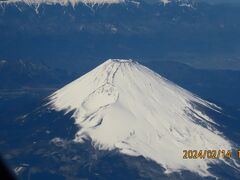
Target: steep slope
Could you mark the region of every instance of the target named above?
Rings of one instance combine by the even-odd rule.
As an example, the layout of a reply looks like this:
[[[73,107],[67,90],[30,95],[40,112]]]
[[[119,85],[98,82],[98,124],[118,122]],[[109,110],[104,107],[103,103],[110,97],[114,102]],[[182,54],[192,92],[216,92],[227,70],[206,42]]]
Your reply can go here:
[[[49,104],[55,110],[60,111],[65,110],[67,112],[74,111],[73,117],[80,130],[78,132],[75,137],[75,141],[81,143],[86,139],[91,139],[96,148],[106,150],[112,150],[116,149],[125,154],[133,156],[143,156],[148,159],[154,160],[165,168],[166,172],[170,172],[184,170],[189,170],[204,176],[211,175],[208,171],[208,164],[221,162],[217,160],[209,160],[205,159],[196,161],[190,160],[183,160],[183,155],[182,153],[184,149],[221,149],[228,150],[232,148],[230,142],[223,137],[215,128],[217,124],[200,110],[204,108],[216,109],[217,107],[197,97],[185,90],[172,83],[145,67],[131,60],[120,60],[109,60],[104,63],[90,72],[83,76],[54,93],[50,98]]]

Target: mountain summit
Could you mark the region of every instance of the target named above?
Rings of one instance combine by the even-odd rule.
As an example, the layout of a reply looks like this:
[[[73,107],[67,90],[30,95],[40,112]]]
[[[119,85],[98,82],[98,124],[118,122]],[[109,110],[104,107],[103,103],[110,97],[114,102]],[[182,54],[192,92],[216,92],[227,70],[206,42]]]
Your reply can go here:
[[[201,110],[208,109],[217,110],[216,106],[208,102],[203,100],[136,62],[131,60],[110,59],[93,70],[59,90],[50,96],[50,100],[49,105],[55,110],[60,111],[64,110],[68,113],[73,111],[74,122],[79,126],[79,130],[75,137],[75,141],[81,143],[87,139],[91,140],[94,146],[99,149],[110,150],[119,150],[119,152],[132,156],[141,156],[154,161],[165,168],[167,173],[183,170],[188,170],[197,173],[204,177],[211,174],[208,172],[209,164],[217,164],[220,160],[201,159],[197,160],[191,160],[183,159],[183,150],[190,150],[221,149],[228,150],[232,149],[230,142],[222,136],[220,132],[216,130],[217,124]]]

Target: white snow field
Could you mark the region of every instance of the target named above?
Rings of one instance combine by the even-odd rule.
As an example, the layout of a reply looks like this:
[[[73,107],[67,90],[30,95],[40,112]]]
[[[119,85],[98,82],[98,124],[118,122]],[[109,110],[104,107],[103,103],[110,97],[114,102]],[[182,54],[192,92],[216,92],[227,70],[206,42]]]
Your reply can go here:
[[[208,171],[209,164],[214,164],[225,161],[221,160],[207,159],[190,160],[183,159],[183,150],[228,150],[232,149],[231,144],[221,133],[217,131],[214,127],[219,126],[213,120],[201,111],[198,105],[214,110],[218,109],[216,106],[203,100],[166,79],[140,64],[131,60],[110,59],[93,70],[57,91],[49,97],[50,99],[49,105],[54,109],[58,111],[66,110],[66,113],[74,111],[73,115],[75,122],[79,127],[79,130],[75,137],[76,142],[83,143],[86,138],[90,139],[97,149],[110,150],[117,150],[121,153],[132,156],[141,156],[154,161],[166,169],[166,173],[188,170],[197,173],[202,176],[207,176],[212,174]]]

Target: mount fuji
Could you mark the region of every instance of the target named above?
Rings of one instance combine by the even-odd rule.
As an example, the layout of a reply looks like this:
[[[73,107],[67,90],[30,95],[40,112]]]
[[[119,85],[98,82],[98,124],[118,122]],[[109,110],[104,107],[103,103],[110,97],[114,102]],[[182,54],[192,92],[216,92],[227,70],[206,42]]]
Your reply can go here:
[[[212,103],[206,101],[173,83],[144,66],[132,60],[116,59],[110,59],[84,75],[48,96],[44,101],[25,109],[24,112],[11,120],[10,111],[6,111],[1,117],[1,127],[0,134],[1,138],[0,147],[3,157],[9,164],[19,179],[114,179],[118,180],[127,179],[217,179],[239,179],[240,175],[239,166],[239,160],[236,156],[237,149],[239,144],[239,135],[238,116],[224,108],[220,108]],[[232,158],[208,159],[183,159],[183,150],[232,150]],[[9,108],[18,108],[23,103],[21,99],[18,106],[8,103]],[[3,109],[7,106],[1,102]]]
[[[123,154],[131,156],[142,156],[149,160],[153,160],[164,168],[166,173],[178,172],[182,170],[187,170],[198,174],[201,176],[211,176],[208,170],[210,164],[226,163],[232,166],[238,166],[232,162],[228,162],[225,160],[204,159],[195,161],[191,160],[183,160],[182,153],[184,149],[222,149],[231,150],[233,147],[230,141],[226,138],[217,129],[220,125],[204,113],[203,109],[210,109],[219,113],[220,109],[215,105],[203,100],[166,79],[140,64],[131,60],[110,59],[93,70],[54,93],[50,96],[48,106],[55,111],[64,111],[66,115],[70,112],[74,112],[72,116],[79,129],[75,136],[74,142],[83,144],[86,140],[90,140],[95,148],[101,150],[116,150]]]

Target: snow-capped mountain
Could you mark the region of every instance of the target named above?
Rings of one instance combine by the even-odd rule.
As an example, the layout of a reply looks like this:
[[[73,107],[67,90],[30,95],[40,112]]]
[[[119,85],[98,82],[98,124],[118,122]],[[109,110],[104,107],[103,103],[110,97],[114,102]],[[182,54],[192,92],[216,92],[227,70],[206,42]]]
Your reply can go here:
[[[131,60],[110,59],[93,70],[59,90],[50,96],[48,105],[54,110],[59,111],[74,112],[73,117],[80,130],[75,134],[75,141],[81,143],[90,138],[95,148],[103,150],[119,150],[121,153],[132,156],[141,156],[154,161],[165,168],[167,173],[183,170],[188,170],[197,173],[203,177],[211,174],[208,172],[209,164],[217,164],[221,160],[216,160],[204,159],[195,161],[191,160],[183,160],[183,150],[194,149],[232,149],[231,143],[217,130],[218,124],[204,113],[202,109],[211,109],[215,111],[220,109],[215,105],[203,100],[143,66]]]
[[[0,1],[1,4],[5,4],[20,3],[24,3],[30,5],[50,4],[57,4],[66,5],[70,4],[73,6],[74,6],[79,3],[90,4],[110,4],[125,3],[129,2],[136,3],[138,3],[137,4],[141,2],[141,0],[134,0],[136,1],[128,0],[8,0],[4,1]],[[173,2],[179,3],[182,5],[190,4],[191,0],[154,0],[150,1],[146,0],[143,0],[143,2],[158,3],[162,3],[167,4]]]
[[[33,61],[44,61],[49,65],[78,71],[77,67],[82,66],[82,61],[95,62],[99,62],[99,59],[108,59],[112,57],[131,58],[146,61],[172,60],[188,64],[198,68],[209,68],[214,69],[216,67],[216,58],[219,61],[218,66],[228,66],[232,68],[239,68],[239,64],[235,57],[238,58],[239,36],[240,23],[236,20],[240,18],[239,11],[239,7],[221,5],[210,5],[206,3],[194,3],[192,9],[182,3],[189,1],[180,1],[181,3],[172,3],[164,4],[157,0],[145,1],[141,0],[114,4],[99,5],[79,3],[74,6],[70,4],[63,6],[56,4],[35,4],[31,5],[32,1],[24,1],[29,2],[30,6],[24,3],[13,1],[0,1],[0,27],[1,31],[0,36],[0,50],[1,58],[6,59],[27,59]],[[10,4],[5,2],[16,2]],[[13,54],[9,49],[14,50]]]
[[[29,5],[40,4],[44,3],[45,4],[58,4],[65,5],[69,4],[74,5],[78,3],[101,4],[105,4],[103,3],[109,4],[120,3],[125,1],[123,0],[9,0],[1,2],[4,3],[17,3],[21,2],[25,3]]]

